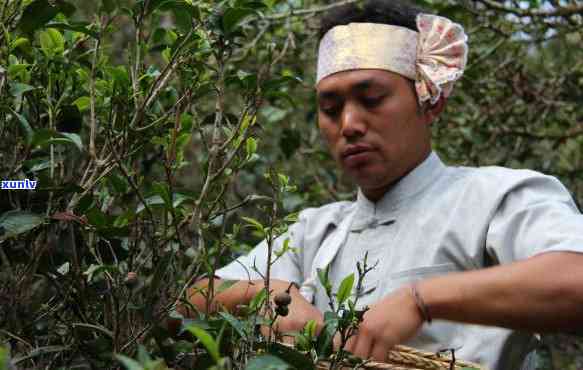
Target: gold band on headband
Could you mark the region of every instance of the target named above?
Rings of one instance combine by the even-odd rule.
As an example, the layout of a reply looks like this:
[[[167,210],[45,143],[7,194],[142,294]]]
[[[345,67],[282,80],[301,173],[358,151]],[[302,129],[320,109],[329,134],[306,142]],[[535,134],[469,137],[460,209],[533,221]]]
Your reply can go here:
[[[442,94],[446,98],[451,92],[454,82],[461,77],[467,62],[467,38],[462,26],[443,17],[425,14],[418,14],[417,19],[418,33],[404,27],[373,23],[353,23],[337,26],[328,31],[320,41],[316,84],[328,76],[338,72],[357,69],[380,69],[397,73],[416,82],[416,88],[420,104],[428,100],[434,105]]]

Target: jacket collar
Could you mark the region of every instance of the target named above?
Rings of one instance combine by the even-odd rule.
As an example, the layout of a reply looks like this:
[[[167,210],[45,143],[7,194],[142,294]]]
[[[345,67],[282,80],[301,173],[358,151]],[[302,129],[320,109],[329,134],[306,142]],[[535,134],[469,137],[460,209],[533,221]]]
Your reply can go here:
[[[429,156],[420,164],[406,175],[396,182],[385,194],[379,201],[373,202],[366,198],[366,197],[359,188],[356,203],[356,212],[351,229],[353,231],[360,231],[365,228],[379,224],[384,224],[392,222],[396,219],[396,211],[401,207],[405,200],[415,196],[423,191],[436,181],[439,176],[445,171],[446,167],[435,152],[431,152]]]

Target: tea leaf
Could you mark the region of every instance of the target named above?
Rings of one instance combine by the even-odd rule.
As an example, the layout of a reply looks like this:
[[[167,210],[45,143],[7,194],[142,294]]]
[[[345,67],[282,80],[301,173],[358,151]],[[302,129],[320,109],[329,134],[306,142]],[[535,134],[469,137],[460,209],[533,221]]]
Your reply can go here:
[[[41,225],[44,221],[44,217],[33,213],[14,210],[6,212],[0,216],[0,230],[3,230],[3,234],[0,234],[0,241],[29,231]]]
[[[213,339],[209,333],[202,329],[195,326],[191,326],[186,329],[190,332],[196,337],[197,337],[207,350],[212,357],[215,362],[218,363],[220,358],[219,348],[217,342]]]
[[[346,299],[350,296],[354,282],[355,276],[354,278],[354,274],[351,274],[345,278],[341,283],[339,288],[337,294],[336,294],[338,302],[339,305],[343,304]]]

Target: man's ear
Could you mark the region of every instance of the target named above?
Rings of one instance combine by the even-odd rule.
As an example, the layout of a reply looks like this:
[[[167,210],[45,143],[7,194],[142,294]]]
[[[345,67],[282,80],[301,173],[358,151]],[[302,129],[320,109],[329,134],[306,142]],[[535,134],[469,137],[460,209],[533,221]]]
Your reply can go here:
[[[423,113],[425,124],[430,125],[437,119],[444,109],[446,104],[447,99],[442,95],[437,102],[433,105],[428,106],[424,108],[424,112]]]

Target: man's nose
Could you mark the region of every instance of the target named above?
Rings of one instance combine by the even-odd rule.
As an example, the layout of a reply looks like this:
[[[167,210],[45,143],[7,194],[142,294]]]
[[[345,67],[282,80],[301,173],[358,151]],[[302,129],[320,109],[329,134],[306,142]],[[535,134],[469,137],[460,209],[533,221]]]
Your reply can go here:
[[[354,104],[346,104],[342,112],[341,119],[341,134],[347,138],[364,136],[366,132],[366,124],[362,113],[359,108]]]

